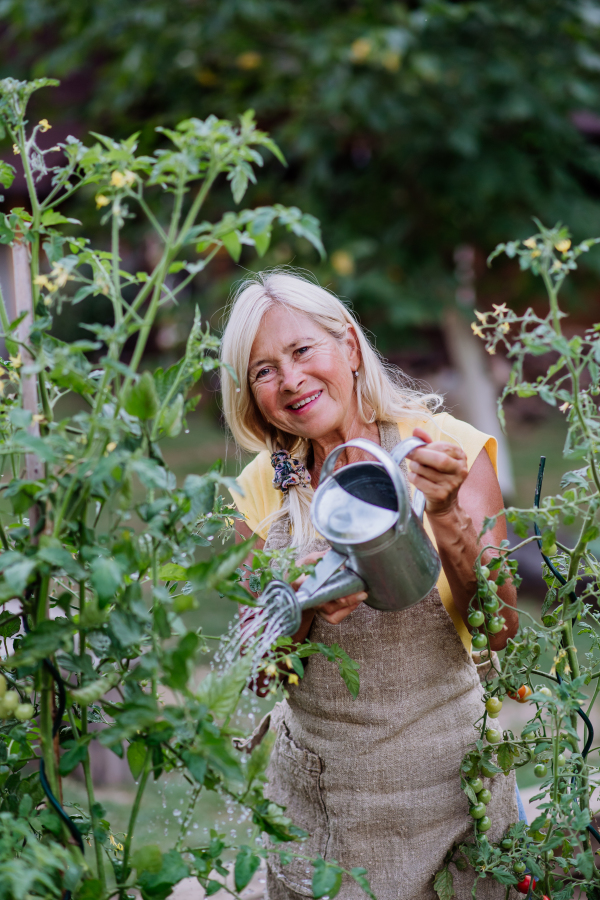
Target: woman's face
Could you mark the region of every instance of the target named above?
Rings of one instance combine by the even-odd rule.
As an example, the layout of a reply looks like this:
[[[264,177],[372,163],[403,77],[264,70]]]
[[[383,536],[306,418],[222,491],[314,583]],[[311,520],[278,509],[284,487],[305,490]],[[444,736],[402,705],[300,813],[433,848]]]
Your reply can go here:
[[[283,431],[309,439],[319,440],[341,430],[357,416],[357,402],[353,373],[360,365],[360,354],[354,329],[348,325],[346,337],[338,341],[313,321],[309,316],[275,305],[265,315],[251,351],[249,366],[249,384],[259,408],[267,421]]]

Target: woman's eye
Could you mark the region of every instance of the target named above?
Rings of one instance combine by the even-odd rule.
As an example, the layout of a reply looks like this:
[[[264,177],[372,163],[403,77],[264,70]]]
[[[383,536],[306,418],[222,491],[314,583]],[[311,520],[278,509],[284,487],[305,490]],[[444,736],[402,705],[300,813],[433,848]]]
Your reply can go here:
[[[302,354],[306,352],[310,349],[307,345],[306,347],[304,347],[298,348],[297,353]]]
[[[257,380],[268,375],[271,370],[269,369],[271,368],[263,368],[256,374],[255,379]]]

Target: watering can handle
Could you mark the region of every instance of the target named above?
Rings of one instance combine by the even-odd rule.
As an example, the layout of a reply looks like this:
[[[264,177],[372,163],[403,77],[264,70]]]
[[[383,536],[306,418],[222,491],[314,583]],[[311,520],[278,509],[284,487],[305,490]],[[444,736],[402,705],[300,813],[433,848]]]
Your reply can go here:
[[[394,485],[398,501],[398,507],[401,512],[404,508],[405,513],[403,521],[398,520],[397,528],[401,529],[406,527],[410,513],[410,507],[403,500],[406,495],[407,490],[405,481],[397,465],[388,452],[370,440],[360,438],[356,438],[338,446],[328,456],[323,465],[321,473],[321,481],[333,474],[336,460],[342,451],[349,447],[354,447],[370,454],[382,465]],[[416,443],[406,450],[406,454],[417,447]],[[416,441],[416,438],[411,438],[410,441]]]
[[[407,455],[420,446],[424,446],[426,442],[419,438],[413,436],[405,439],[396,445],[392,451],[391,456],[394,461],[398,466],[404,460]],[[416,516],[421,520],[423,519],[426,499],[423,493],[419,490],[415,488],[412,499],[412,509]]]

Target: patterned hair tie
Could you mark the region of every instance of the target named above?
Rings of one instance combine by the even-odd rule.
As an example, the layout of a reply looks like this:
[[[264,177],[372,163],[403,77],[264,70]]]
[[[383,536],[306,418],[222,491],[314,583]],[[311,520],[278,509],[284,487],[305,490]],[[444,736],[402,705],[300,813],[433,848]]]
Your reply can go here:
[[[275,475],[272,483],[276,489],[286,493],[290,487],[301,486],[309,486],[311,478],[305,466],[297,459],[291,457],[288,451],[284,450],[279,450],[271,453],[271,463],[275,472]]]

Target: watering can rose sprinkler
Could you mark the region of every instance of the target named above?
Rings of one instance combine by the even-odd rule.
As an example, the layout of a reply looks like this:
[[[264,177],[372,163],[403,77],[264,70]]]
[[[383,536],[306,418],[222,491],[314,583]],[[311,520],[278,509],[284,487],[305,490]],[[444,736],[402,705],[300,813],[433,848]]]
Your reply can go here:
[[[288,584],[280,580],[271,580],[259,600],[267,619],[277,616],[279,635],[292,635],[300,629],[302,611],[348,595],[364,591],[368,593],[366,604],[381,611],[399,611],[413,606],[425,597],[437,582],[441,567],[439,556],[421,525],[426,500],[422,492],[416,490],[411,504],[407,483],[398,466],[409,453],[426,442],[413,436],[398,443],[391,454],[369,440],[358,438],[341,445],[328,455],[322,468],[320,484],[315,493],[310,510],[311,520],[317,532],[329,542],[332,548],[317,564],[312,575],[305,580],[297,592]],[[334,471],[334,465],[341,452],[350,446],[371,454],[376,461],[356,462]]]

